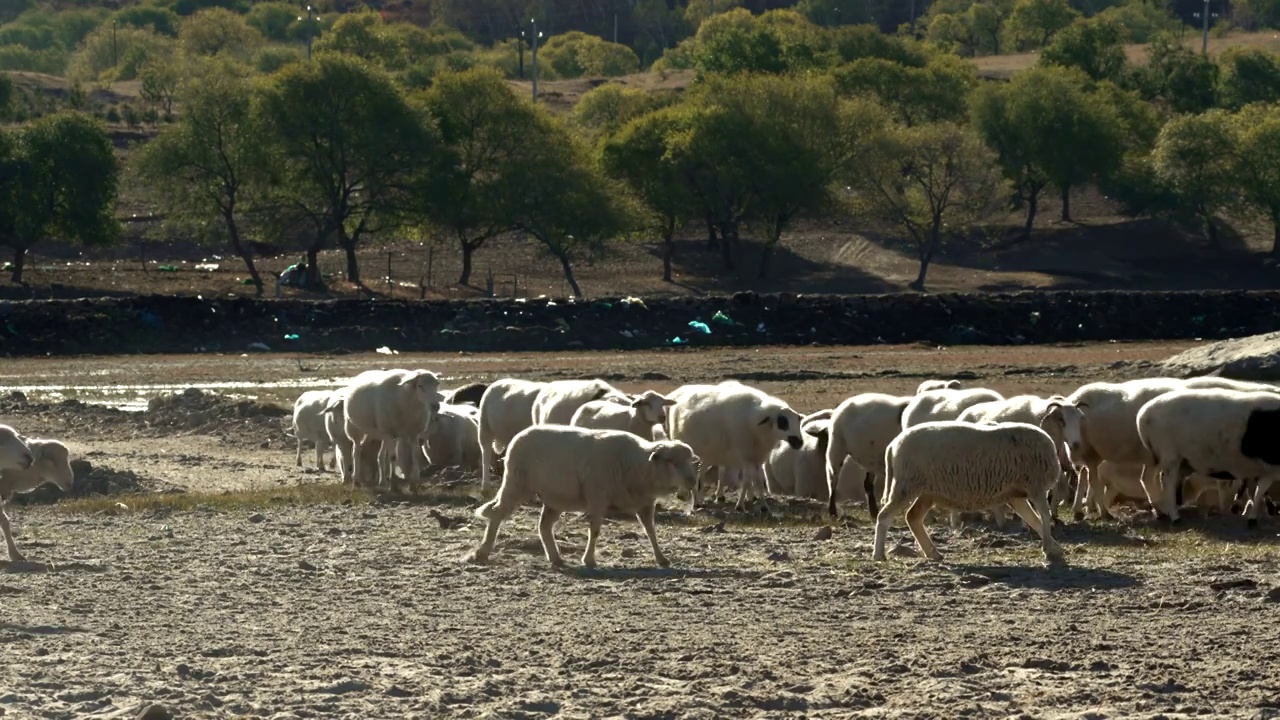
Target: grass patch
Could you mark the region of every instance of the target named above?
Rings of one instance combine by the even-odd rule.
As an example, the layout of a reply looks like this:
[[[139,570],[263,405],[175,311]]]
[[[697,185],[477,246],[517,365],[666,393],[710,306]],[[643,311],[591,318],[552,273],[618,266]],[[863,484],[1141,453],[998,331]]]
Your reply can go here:
[[[219,512],[289,506],[333,505],[344,504],[369,504],[377,499],[375,493],[367,489],[340,484],[324,484],[314,483],[291,487],[235,491],[126,494],[75,499],[55,504],[50,508],[54,513],[67,515],[132,513],[162,510],[207,510]]]

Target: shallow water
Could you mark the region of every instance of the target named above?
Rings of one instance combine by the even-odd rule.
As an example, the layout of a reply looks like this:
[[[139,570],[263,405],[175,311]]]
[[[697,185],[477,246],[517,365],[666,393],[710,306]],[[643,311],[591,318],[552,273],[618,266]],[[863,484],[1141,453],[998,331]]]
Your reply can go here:
[[[234,400],[247,400],[291,406],[301,391],[313,389],[328,389],[342,387],[350,378],[302,378],[263,382],[228,381],[174,384],[149,384],[127,385],[118,384],[42,385],[0,385],[0,397],[13,392],[22,392],[30,402],[56,403],[72,399],[91,405],[100,405],[133,412],[145,411],[151,399],[192,388],[208,392],[214,392]]]

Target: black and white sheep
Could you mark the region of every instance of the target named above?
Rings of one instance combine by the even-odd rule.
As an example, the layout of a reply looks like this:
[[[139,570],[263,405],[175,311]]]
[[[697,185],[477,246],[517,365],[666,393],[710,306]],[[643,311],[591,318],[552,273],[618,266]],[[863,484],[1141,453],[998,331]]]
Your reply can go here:
[[[923,555],[935,561],[942,559],[923,524],[927,513],[936,505],[958,511],[983,511],[1008,504],[1041,539],[1046,558],[1054,563],[1063,561],[1063,550],[1053,538],[1048,495],[1056,483],[1061,469],[1054,441],[1042,428],[1024,423],[971,423],[960,421],[934,421],[910,427],[889,444],[885,457],[887,490],[884,505],[877,517],[872,559],[884,561],[886,533],[894,517],[902,513]]]
[[[1230,481],[1239,480],[1248,485],[1256,484],[1251,504],[1246,514],[1250,527],[1256,526],[1259,507],[1272,483],[1280,477],[1280,394],[1269,392],[1246,392],[1220,389],[1188,390],[1165,392],[1139,409],[1136,420],[1137,432],[1148,455],[1144,462],[1159,469],[1158,495],[1145,483],[1158,509],[1172,522],[1177,522],[1183,481],[1190,472],[1197,472],[1218,480]]]
[[[594,568],[596,545],[603,521],[609,512],[634,513],[648,536],[656,563],[663,568],[670,565],[657,544],[655,525],[655,500],[692,487],[696,481],[698,458],[687,444],[677,441],[650,442],[628,432],[555,425],[536,425],[518,433],[507,450],[505,475],[496,496],[476,510],[476,516],[488,521],[483,540],[467,560],[484,563],[492,552],[502,522],[525,503],[538,498],[542,504],[539,533],[547,559],[554,567],[564,566],[554,535],[554,525],[563,512],[583,512],[589,520],[588,542],[581,563]]]

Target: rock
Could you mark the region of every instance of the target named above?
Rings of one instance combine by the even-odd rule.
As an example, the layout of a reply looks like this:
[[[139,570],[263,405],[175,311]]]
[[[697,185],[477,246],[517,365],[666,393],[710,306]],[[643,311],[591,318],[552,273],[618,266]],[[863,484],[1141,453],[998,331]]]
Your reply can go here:
[[[1280,603],[1280,585],[1269,590],[1264,597],[1265,602],[1274,603]]]
[[[707,526],[700,529],[701,532],[706,533],[720,533],[724,532],[725,520],[721,520],[714,525]]]
[[[261,523],[266,519],[264,514],[259,513],[255,513],[248,518],[249,523]]]
[[[822,541],[831,539],[833,535],[833,528],[830,526],[824,526],[816,532],[813,538],[814,541]]]
[[[135,717],[135,720],[173,720],[174,716],[167,708],[160,704],[152,704],[142,708]]]
[[[1229,378],[1257,381],[1280,380],[1280,331],[1265,334],[1220,341],[1188,350],[1168,358],[1156,366],[1156,374],[1186,377],[1214,374]]]
[[[1257,587],[1256,581],[1248,578],[1240,578],[1238,579],[1228,580],[1210,583],[1210,589],[1220,592],[1235,589],[1253,589]]]
[[[303,570],[310,571],[315,571],[319,569],[316,566],[304,559],[299,561],[299,568]]]
[[[967,588],[976,588],[986,586],[991,582],[991,578],[978,574],[965,574],[960,577],[959,582],[960,585]]]
[[[773,551],[767,557],[767,559],[773,562],[780,562],[789,559],[789,554],[784,551]]]

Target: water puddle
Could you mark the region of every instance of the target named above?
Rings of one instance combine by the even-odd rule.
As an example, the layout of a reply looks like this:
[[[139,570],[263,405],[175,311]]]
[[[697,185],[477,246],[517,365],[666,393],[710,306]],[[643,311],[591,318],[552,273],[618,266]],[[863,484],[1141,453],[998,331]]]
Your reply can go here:
[[[31,402],[54,403],[74,399],[86,404],[110,407],[125,411],[143,412],[152,398],[182,391],[188,388],[217,393],[233,400],[248,400],[291,407],[301,391],[312,389],[330,389],[340,387],[349,381],[349,377],[295,379],[266,382],[246,382],[226,381],[199,383],[124,385],[119,384],[101,385],[0,385],[0,396],[13,392],[22,392]]]

